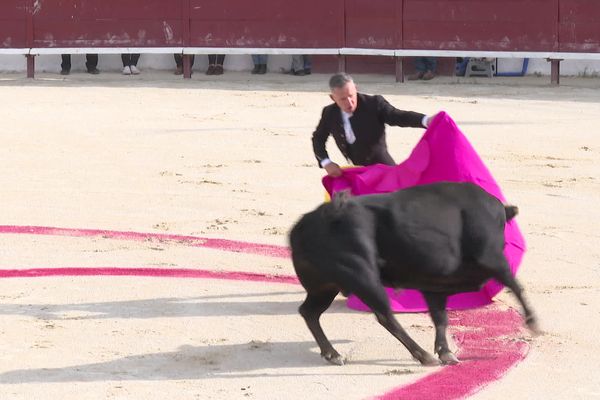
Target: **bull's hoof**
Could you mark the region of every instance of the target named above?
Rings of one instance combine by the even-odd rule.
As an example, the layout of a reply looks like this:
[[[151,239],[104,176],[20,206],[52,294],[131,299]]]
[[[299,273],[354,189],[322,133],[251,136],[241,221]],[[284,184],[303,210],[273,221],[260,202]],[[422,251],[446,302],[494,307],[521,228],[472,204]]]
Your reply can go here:
[[[440,365],[440,361],[429,353],[425,353],[419,360],[422,365],[425,366],[438,366]]]
[[[344,359],[339,353],[336,352],[332,353],[322,354],[322,357],[330,363],[336,365],[341,366],[345,364],[345,360]]]
[[[538,325],[536,320],[533,318],[529,318],[526,322],[528,328],[533,336],[538,336],[543,335],[544,332],[540,329]]]
[[[440,361],[441,361],[443,365],[454,365],[459,363],[460,362],[456,356],[451,352],[446,352],[448,353],[443,353],[439,355]]]

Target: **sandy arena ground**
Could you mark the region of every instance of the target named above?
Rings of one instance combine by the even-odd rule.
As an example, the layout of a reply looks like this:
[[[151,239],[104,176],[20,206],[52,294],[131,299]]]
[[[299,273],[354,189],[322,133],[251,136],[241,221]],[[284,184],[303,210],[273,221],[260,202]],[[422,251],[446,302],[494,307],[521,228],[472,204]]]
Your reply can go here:
[[[75,228],[186,235],[286,246],[286,233],[299,216],[322,202],[321,171],[315,164],[309,139],[323,108],[327,103],[326,74],[299,78],[272,73],[261,77],[237,72],[211,78],[198,73],[186,81],[165,71],[145,71],[138,77],[125,77],[113,72],[94,76],[76,72],[66,79],[49,73],[28,81],[22,74],[0,74],[0,225]],[[412,382],[436,370],[419,366],[371,315],[348,310],[340,296],[323,319],[324,330],[349,363],[341,368],[324,364],[313,339],[296,310],[303,299],[303,289],[298,285],[224,280],[138,277],[80,276],[76,277],[0,278],[0,399],[366,399]],[[548,77],[461,80],[441,77],[430,82],[395,84],[391,76],[355,76],[362,92],[383,94],[395,107],[432,114],[443,109],[454,118],[499,182],[508,200],[520,207],[519,223],[529,247],[518,275],[546,333],[532,340],[527,358],[496,382],[473,394],[472,399],[600,399],[600,232],[600,79],[563,78],[561,87],[550,87]],[[60,267],[186,268],[294,275],[289,259],[188,246],[175,242],[135,241],[111,238],[1,233],[0,238],[0,266],[1,270]],[[418,129],[389,128],[389,149],[398,161],[405,158],[424,131]],[[399,315],[400,321],[420,344],[431,351],[434,333],[427,315]],[[504,292],[496,298],[502,306],[516,306],[511,294]],[[330,144],[332,158],[343,161]]]

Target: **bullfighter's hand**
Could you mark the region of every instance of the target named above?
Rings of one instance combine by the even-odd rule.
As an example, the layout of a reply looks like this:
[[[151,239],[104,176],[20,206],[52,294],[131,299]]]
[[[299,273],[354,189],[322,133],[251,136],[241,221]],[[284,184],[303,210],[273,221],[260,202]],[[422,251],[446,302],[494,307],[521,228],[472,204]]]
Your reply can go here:
[[[339,166],[338,164],[332,162],[328,164],[324,167],[324,168],[329,176],[332,177],[338,177],[342,175],[342,170]]]

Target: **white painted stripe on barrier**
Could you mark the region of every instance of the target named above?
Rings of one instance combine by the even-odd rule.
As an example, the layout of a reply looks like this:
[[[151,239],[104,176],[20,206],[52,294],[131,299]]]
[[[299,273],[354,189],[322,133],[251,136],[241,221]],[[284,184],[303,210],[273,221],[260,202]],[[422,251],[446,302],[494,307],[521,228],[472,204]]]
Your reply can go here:
[[[234,48],[200,47],[185,47],[183,50],[183,54],[215,54],[238,55],[258,54],[279,55],[339,55],[339,48]]]
[[[202,47],[74,47],[53,47],[51,48],[0,48],[0,55],[41,55],[64,54],[127,54],[131,53],[148,54],[215,54],[238,55],[260,54],[277,55],[326,55],[412,57],[426,56],[433,57],[477,57],[500,58],[529,58],[575,60],[600,60],[600,52],[555,52],[533,51],[496,51],[474,50],[429,50],[407,49],[380,49],[358,48],[246,48]]]
[[[382,56],[395,56],[395,50],[391,49],[377,49],[355,48],[342,48],[338,50],[340,55],[359,55]]]
[[[398,49],[394,51],[396,57],[413,57],[424,56],[447,57],[476,57],[499,58],[538,58],[543,59],[547,58],[552,59],[570,59],[593,60],[600,60],[600,53],[585,53],[563,52],[557,52],[529,51],[525,52],[521,51],[499,51],[445,50],[424,50]]]
[[[30,49],[28,48],[0,48],[0,54],[3,55],[25,55],[29,54]]]

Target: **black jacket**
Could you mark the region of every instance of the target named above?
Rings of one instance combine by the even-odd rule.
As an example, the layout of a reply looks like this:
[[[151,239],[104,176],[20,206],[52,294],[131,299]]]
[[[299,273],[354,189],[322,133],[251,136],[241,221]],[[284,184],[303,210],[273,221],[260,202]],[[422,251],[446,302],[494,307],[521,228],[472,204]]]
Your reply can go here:
[[[356,140],[351,146],[346,140],[342,117],[340,108],[334,103],[324,108],[322,114],[321,119],[312,137],[313,149],[320,166],[320,161],[329,157],[326,148],[326,142],[329,136],[332,135],[338,147],[347,160],[351,160],[356,165],[370,165],[380,163],[391,165],[396,164],[388,152],[385,136],[385,124],[404,127],[422,127],[422,121],[424,114],[408,111],[398,110],[390,104],[380,95],[373,96],[357,93],[357,107],[350,121]]]

